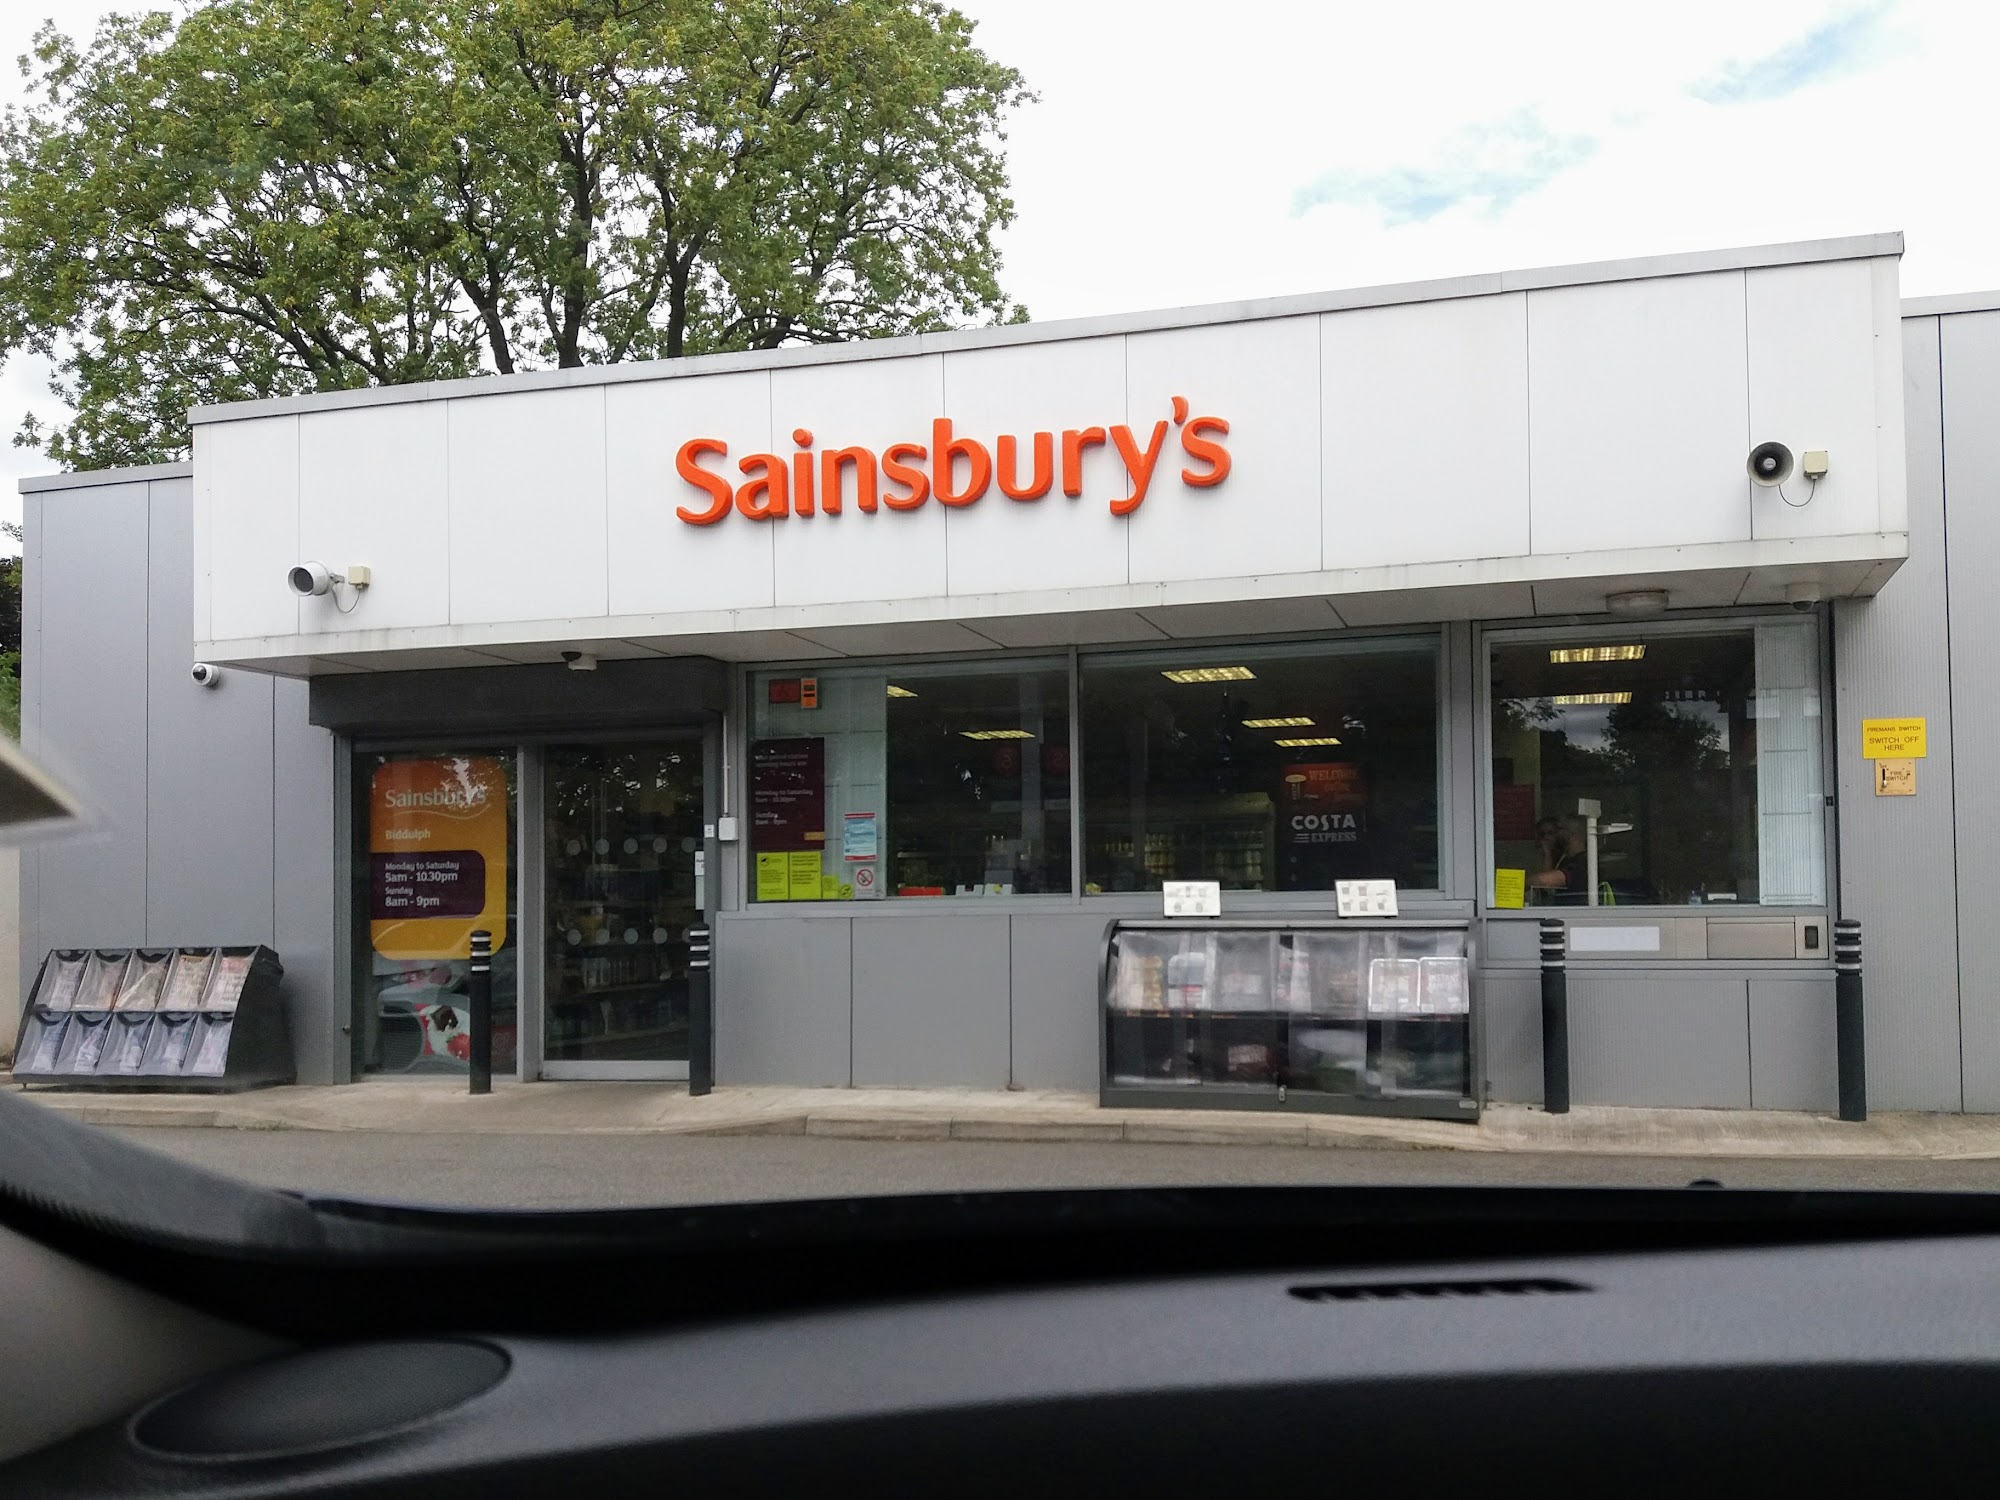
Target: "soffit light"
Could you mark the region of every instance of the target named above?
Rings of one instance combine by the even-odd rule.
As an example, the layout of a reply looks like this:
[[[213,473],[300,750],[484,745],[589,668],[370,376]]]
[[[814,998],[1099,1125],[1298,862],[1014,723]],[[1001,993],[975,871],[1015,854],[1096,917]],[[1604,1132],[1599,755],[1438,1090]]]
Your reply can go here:
[[[1550,664],[1597,663],[1643,660],[1646,653],[1646,645],[1642,643],[1563,648],[1552,648],[1549,653]]]
[[[961,731],[962,737],[980,741],[1003,740],[1023,740],[1036,738],[1034,733],[1021,729],[996,729],[972,731]]]
[[[1241,720],[1243,727],[1259,729],[1308,727],[1313,726],[1315,721],[1310,716],[1285,716]]]
[[[1191,684],[1254,679],[1255,673],[1245,666],[1222,666],[1164,670],[1161,675],[1170,681],[1183,684]]]
[[[912,699],[918,696],[914,691],[892,683],[887,686],[887,697],[892,698]]]
[[[1606,595],[1605,604],[1608,612],[1625,616],[1648,616],[1663,613],[1669,606],[1669,596],[1666,590],[1645,590],[1641,589]]]
[[[1632,692],[1625,691],[1556,695],[1548,701],[1561,706],[1595,706],[1629,704],[1632,700]]]
[[[1317,737],[1299,737],[1279,738],[1275,741],[1276,745],[1289,748],[1298,747],[1312,747],[1337,746],[1341,744],[1340,738],[1330,736],[1321,736]]]

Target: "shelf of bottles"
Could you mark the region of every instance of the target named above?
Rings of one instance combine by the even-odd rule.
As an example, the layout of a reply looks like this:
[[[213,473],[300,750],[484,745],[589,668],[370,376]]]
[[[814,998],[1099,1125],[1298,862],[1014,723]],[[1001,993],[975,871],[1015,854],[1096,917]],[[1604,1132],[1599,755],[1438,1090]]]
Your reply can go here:
[[[1119,921],[1109,924],[1101,973],[1103,1048],[1101,1095],[1107,1105],[1320,1110],[1473,1120],[1479,1112],[1473,1081],[1473,992],[1468,923],[1394,919],[1327,921]]]

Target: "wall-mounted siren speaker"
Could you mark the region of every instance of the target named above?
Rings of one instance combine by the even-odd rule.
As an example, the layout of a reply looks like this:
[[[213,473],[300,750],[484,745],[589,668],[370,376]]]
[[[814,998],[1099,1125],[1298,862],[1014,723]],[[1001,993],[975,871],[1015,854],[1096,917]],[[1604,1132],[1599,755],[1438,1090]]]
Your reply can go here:
[[[1783,484],[1794,472],[1794,455],[1787,446],[1779,442],[1772,441],[1759,444],[1750,452],[1746,465],[1749,477],[1759,486],[1772,487]]]

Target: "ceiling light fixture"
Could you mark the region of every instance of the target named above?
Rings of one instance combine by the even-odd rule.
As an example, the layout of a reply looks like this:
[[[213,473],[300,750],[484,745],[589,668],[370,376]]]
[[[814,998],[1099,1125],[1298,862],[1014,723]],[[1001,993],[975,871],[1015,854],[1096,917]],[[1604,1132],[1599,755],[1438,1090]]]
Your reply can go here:
[[[1666,590],[1647,589],[1608,594],[1605,599],[1606,609],[1613,614],[1630,617],[1659,615],[1669,607],[1669,596]]]
[[[1339,738],[1330,736],[1296,737],[1280,738],[1275,741],[1276,745],[1289,748],[1336,746],[1342,744]]]
[[[1642,643],[1564,648],[1552,648],[1549,653],[1550,664],[1594,663],[1643,660],[1646,653],[1646,645]]]
[[[904,687],[892,683],[887,685],[887,697],[892,698],[912,699],[918,696],[915,692]]]
[[[1182,684],[1193,684],[1254,679],[1255,673],[1245,666],[1223,666],[1219,667],[1202,667],[1166,670],[1161,673],[1167,680]]]
[[[1556,695],[1548,701],[1561,706],[1596,706],[1629,704],[1634,696],[1628,691]]]
[[[1240,722],[1245,727],[1259,729],[1309,727],[1313,726],[1315,722],[1310,716],[1284,716],[1267,718],[1245,719]]]
[[[981,741],[1034,739],[1037,735],[1023,729],[990,729],[992,730],[961,731],[962,737]]]

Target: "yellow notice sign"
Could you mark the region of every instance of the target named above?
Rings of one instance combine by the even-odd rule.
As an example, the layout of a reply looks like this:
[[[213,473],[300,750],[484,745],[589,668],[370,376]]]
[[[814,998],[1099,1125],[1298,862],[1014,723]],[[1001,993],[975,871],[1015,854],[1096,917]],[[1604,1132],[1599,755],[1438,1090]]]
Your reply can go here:
[[[789,852],[787,856],[789,900],[822,900],[821,853],[815,850]]]
[[[1927,720],[1923,717],[1861,720],[1863,758],[1874,759],[1896,758],[1919,759],[1926,758]]]
[[[1500,909],[1519,909],[1525,906],[1526,870],[1501,868],[1494,871],[1494,907]]]
[[[783,901],[789,899],[788,853],[782,852],[756,854],[756,900],[761,901]]]

